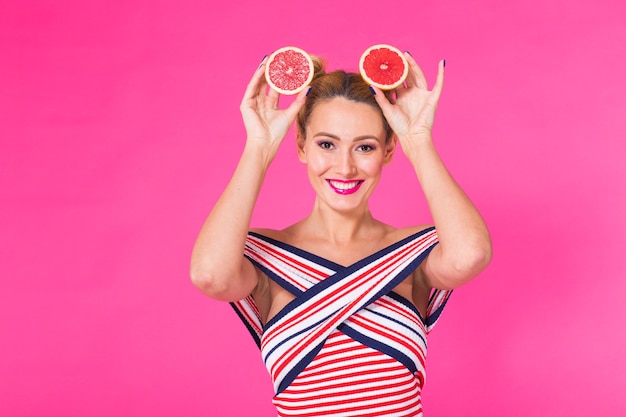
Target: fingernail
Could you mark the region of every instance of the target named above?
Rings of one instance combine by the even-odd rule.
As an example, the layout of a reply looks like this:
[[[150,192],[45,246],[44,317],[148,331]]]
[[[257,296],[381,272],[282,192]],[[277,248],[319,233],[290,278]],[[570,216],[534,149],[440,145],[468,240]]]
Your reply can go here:
[[[410,56],[412,57],[412,54],[407,50],[403,51]]]
[[[308,87],[308,89],[305,95],[306,96],[308,96],[310,94],[312,87]]]
[[[369,87],[373,95],[376,95],[376,92],[372,86]]]
[[[444,69],[446,65],[446,60],[444,58],[443,63]]]
[[[262,60],[258,68],[261,68],[262,67],[264,62],[268,55],[265,55]]]

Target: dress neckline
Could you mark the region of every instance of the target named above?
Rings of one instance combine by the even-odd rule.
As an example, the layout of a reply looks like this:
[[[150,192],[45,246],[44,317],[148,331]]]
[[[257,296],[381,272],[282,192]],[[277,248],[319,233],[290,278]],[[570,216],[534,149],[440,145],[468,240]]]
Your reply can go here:
[[[249,231],[248,234],[272,244],[282,249],[306,259],[319,265],[337,272],[343,269],[349,269],[358,268],[363,265],[371,262],[371,260],[376,259],[417,238],[430,232],[435,229],[433,225],[412,234],[398,241],[392,243],[348,265],[344,265],[325,258],[310,251],[256,232]]]

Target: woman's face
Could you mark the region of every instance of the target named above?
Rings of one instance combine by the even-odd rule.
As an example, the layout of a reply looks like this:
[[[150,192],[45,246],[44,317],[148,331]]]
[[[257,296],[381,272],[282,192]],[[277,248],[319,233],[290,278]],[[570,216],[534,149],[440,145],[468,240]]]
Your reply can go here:
[[[298,138],[299,159],[306,164],[309,178],[318,196],[318,201],[323,202],[341,211],[349,211],[365,206],[380,178],[383,165],[390,161],[395,147],[395,139],[385,144],[385,132],[382,119],[379,113],[368,104],[354,102],[341,98],[334,98],[328,101],[319,102],[313,110],[306,131],[306,139]]]

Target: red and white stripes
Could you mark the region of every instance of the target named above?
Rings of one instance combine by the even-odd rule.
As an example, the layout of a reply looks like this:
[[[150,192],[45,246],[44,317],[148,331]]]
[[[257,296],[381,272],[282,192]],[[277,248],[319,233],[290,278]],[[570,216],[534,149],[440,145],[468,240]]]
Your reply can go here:
[[[381,352],[364,345],[338,331],[330,336],[322,350],[288,387],[274,398],[274,403],[280,416],[417,416],[421,414],[420,387],[419,380],[405,366]]]
[[[247,324],[252,333],[261,328],[261,351],[276,390],[274,401],[280,416],[374,416],[378,415],[421,416],[420,392],[424,381],[424,365],[426,353],[426,335],[436,320],[423,319],[410,301],[392,292],[393,288],[413,272],[437,243],[435,229],[428,229],[407,238],[346,268],[289,245],[252,233],[247,240],[245,255],[276,282],[294,294],[295,298],[262,328],[252,297],[233,304],[237,311]],[[434,291],[427,312],[439,314],[449,295],[449,291]]]

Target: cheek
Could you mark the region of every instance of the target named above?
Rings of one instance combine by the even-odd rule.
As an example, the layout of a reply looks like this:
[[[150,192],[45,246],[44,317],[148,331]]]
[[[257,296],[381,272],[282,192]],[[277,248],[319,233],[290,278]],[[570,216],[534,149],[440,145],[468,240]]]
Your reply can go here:
[[[329,157],[317,152],[312,152],[307,155],[307,161],[306,159],[307,169],[311,172],[322,172],[328,169],[329,166],[333,164]]]
[[[360,165],[361,169],[366,172],[373,175],[378,174],[382,171],[383,165],[383,160],[379,158],[370,158],[363,160]]]

